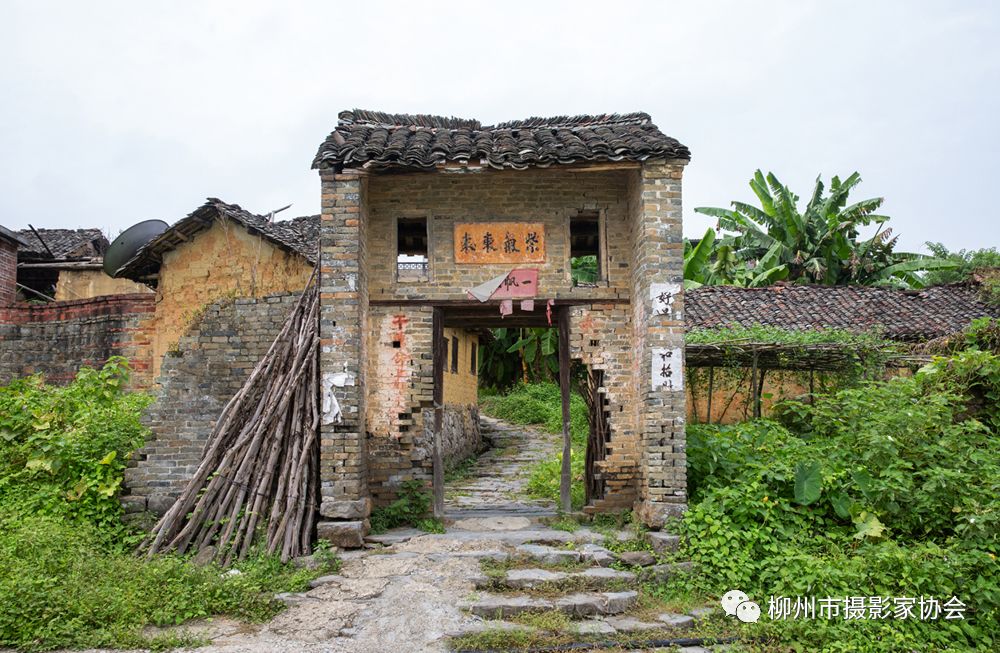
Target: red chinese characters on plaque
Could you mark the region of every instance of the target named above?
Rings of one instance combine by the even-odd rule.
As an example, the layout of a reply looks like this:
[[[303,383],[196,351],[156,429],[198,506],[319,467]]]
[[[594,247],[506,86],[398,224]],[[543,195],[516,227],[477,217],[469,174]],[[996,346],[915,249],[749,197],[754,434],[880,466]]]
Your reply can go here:
[[[482,222],[480,223],[457,223],[454,228],[454,244],[455,262],[459,264],[531,263],[545,262],[544,224],[538,223],[497,222]]]

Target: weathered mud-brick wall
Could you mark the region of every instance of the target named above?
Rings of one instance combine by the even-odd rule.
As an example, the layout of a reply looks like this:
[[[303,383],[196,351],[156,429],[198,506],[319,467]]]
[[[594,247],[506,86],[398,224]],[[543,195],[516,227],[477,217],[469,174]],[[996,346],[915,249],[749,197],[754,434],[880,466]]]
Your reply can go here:
[[[633,334],[630,311],[627,306],[611,304],[595,304],[588,306],[576,307],[572,310],[570,344],[572,358],[582,361],[589,369],[603,372],[602,404],[608,415],[609,436],[602,456],[598,456],[595,473],[605,480],[605,498],[593,502],[592,511],[597,512],[630,509],[636,500],[641,452],[636,410],[637,392],[633,377]]]
[[[368,365],[366,386],[368,483],[374,505],[384,505],[396,498],[398,489],[403,482],[413,479],[429,480],[432,474],[433,362],[430,356],[433,316],[431,307],[396,307],[372,306],[369,315]],[[465,360],[464,373],[451,373],[450,361],[445,374],[445,403],[442,436],[442,455],[446,465],[450,466],[477,451],[481,443],[476,404],[476,377],[471,372],[470,360]],[[479,340],[474,334],[448,329],[446,335],[459,337],[460,356],[470,356],[471,343]]]
[[[20,303],[0,309],[0,384],[14,378],[38,372],[43,372],[50,383],[64,383],[72,380],[81,366],[101,367],[111,356],[122,356],[128,359],[132,370],[130,386],[136,390],[151,386],[151,358],[152,318],[154,303],[152,295],[119,295],[91,299],[37,304]]]
[[[685,408],[683,355],[684,351],[683,302],[683,248],[681,208],[681,182],[684,162],[656,162],[646,161],[630,185],[631,238],[633,247],[632,288],[632,320],[635,342],[634,372],[638,387],[636,406],[640,431],[641,473],[637,510],[644,523],[661,526],[666,518],[680,513],[686,505]]]
[[[428,420],[433,421],[433,367],[431,358],[432,310],[428,307],[372,307],[370,312],[369,353],[367,384],[368,480],[372,498],[377,505],[384,505],[395,498],[396,491],[402,482],[414,478],[431,478],[430,444],[425,435]]]
[[[489,171],[461,174],[414,173],[372,176],[369,188],[370,297],[372,301],[394,299],[467,299],[465,290],[516,267],[509,264],[456,264],[454,257],[454,227],[457,222],[503,221],[542,223],[545,229],[546,261],[519,266],[539,269],[539,297],[603,299],[628,299],[630,291],[629,261],[631,253],[627,239],[617,236],[627,231],[625,186],[629,171],[583,172],[538,168],[520,171]],[[596,287],[574,287],[571,280],[569,241],[569,220],[583,211],[603,214],[607,233],[607,280]],[[396,219],[419,216],[428,220],[430,259],[427,279],[420,282],[396,282]]]
[[[365,201],[368,175],[360,172],[336,173],[325,171],[321,173],[322,193],[322,210],[320,232],[321,300],[320,315],[322,407],[321,434],[321,516],[335,521],[319,522],[318,536],[341,546],[361,546],[369,527],[367,520],[371,507],[367,477],[365,376],[366,372],[368,328],[367,254],[366,250],[367,208]]]
[[[163,358],[196,320],[202,307],[225,298],[244,297],[257,297],[286,292],[299,292],[304,288],[313,268],[304,258],[280,249],[263,238],[249,233],[239,224],[219,218],[208,229],[195,235],[191,240],[165,253],[163,259],[157,292],[156,335],[154,346],[154,376],[158,376]]]
[[[99,269],[64,269],[59,272],[54,298],[58,301],[122,294],[149,294],[153,292],[148,286],[126,279],[118,279],[108,276],[103,270]]]
[[[0,236],[0,307],[5,307],[14,303],[16,298],[16,279],[17,249],[14,244]]]
[[[159,514],[165,512],[200,464],[205,442],[224,406],[242,386],[255,366],[268,350],[299,298],[299,293],[286,293],[257,299],[249,298],[219,301],[206,307],[188,332],[181,337],[176,348],[164,358],[155,401],[146,411],[143,420],[153,433],[144,447],[138,451],[126,473],[127,507],[130,511],[140,511],[147,508]]]

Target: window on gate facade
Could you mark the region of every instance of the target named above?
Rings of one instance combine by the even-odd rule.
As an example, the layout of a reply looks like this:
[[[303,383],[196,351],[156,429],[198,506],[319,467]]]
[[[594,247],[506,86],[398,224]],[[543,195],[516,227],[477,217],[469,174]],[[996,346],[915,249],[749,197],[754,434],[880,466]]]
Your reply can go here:
[[[570,222],[570,267],[573,284],[579,286],[589,286],[605,279],[601,251],[602,247],[601,236],[601,223],[599,215],[595,212],[587,212],[571,217]]]
[[[396,273],[397,280],[425,280],[428,276],[429,260],[427,218],[398,218],[396,227],[397,261]]]
[[[474,341],[471,345],[470,368],[470,372],[473,376],[477,375],[478,365],[478,349],[477,345]]]
[[[452,350],[451,353],[451,372],[458,374],[459,343],[457,336],[452,336],[451,341]]]

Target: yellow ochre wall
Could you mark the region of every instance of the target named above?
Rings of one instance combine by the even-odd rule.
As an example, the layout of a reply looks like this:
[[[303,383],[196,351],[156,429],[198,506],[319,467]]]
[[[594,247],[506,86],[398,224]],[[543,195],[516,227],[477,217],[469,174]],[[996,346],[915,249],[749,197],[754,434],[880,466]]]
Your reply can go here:
[[[302,257],[280,249],[261,237],[249,234],[240,224],[217,219],[210,228],[196,234],[187,242],[164,254],[157,290],[153,345],[153,379],[158,377],[164,355],[175,346],[206,305],[227,297],[259,297],[275,293],[298,291],[304,287],[312,271],[310,264]]]
[[[148,286],[125,279],[118,279],[110,277],[101,270],[81,270],[63,269],[59,273],[54,300],[58,301],[93,298],[93,297],[122,294],[148,293],[152,292]]]
[[[447,363],[444,370],[443,399],[445,404],[460,405],[478,405],[478,376],[472,373],[471,360],[471,349],[473,344],[479,345],[478,335],[461,329],[445,328],[444,333],[447,344]],[[452,373],[452,337],[458,337],[458,368],[457,373]]]

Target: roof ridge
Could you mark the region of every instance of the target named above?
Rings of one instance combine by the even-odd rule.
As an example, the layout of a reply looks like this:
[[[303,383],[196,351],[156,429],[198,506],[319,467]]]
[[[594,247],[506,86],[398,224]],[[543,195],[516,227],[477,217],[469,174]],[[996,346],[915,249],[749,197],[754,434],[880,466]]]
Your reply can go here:
[[[582,114],[574,116],[532,117],[526,119],[506,121],[489,126],[483,129],[502,129],[546,127],[570,127],[609,125],[628,125],[650,124],[651,116],[644,112],[631,112],[623,114],[614,113],[610,114]]]
[[[414,126],[419,127],[456,129],[461,128],[478,130],[483,128],[479,120],[467,119],[429,114],[395,114],[371,110],[355,109],[342,111],[338,116],[339,124],[344,126],[359,125],[366,125],[392,127],[399,127]]]

